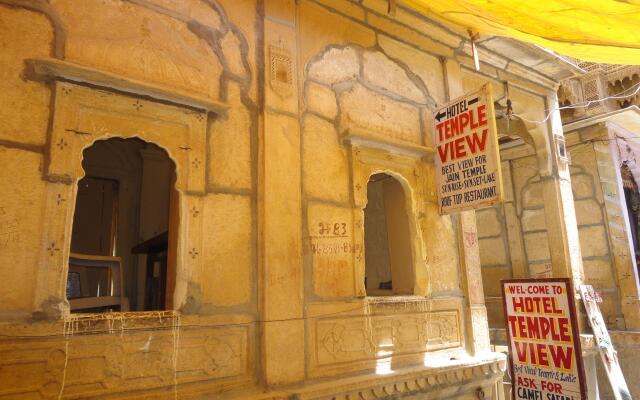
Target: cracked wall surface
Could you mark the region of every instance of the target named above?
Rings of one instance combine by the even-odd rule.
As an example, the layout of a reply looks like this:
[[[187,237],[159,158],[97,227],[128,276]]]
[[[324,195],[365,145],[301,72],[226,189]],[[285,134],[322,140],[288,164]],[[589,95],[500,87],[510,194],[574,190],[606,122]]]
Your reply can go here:
[[[488,347],[488,331],[477,264],[477,249],[490,274],[484,293],[492,297],[496,278],[517,265],[513,258],[517,240],[523,249],[544,231],[535,221],[540,208],[534,175],[519,177],[520,166],[537,167],[531,160],[502,163],[513,188],[503,208],[478,212],[478,237],[472,216],[439,216],[434,184],[432,109],[457,94],[491,82],[496,100],[505,101],[504,81],[510,81],[515,106],[534,119],[544,112],[542,100],[554,86],[537,72],[522,74],[523,66],[494,56],[476,73],[465,45],[465,33],[402,7],[389,16],[386,1],[284,0],[91,0],[81,6],[70,0],[0,0],[0,160],[0,277],[12,282],[0,295],[0,398],[68,398],[111,397],[178,398],[216,395],[240,398],[285,398],[292,393],[316,399],[356,395],[371,398],[430,395],[443,398],[467,398],[479,388],[489,392],[505,366],[500,356],[475,357]],[[115,137],[141,139],[163,148],[175,164],[180,207],[174,309],[155,313],[70,314],[64,290],[77,183],[82,174],[82,152],[96,141]],[[405,265],[413,286],[404,296],[366,297],[364,282],[364,212],[368,179],[375,173],[389,174],[401,184],[406,203],[411,262]],[[531,212],[532,225],[517,239],[503,236],[517,215]],[[486,257],[481,250],[495,245],[505,250]],[[382,378],[385,367],[399,372]],[[543,263],[547,254],[543,251],[535,260]]]

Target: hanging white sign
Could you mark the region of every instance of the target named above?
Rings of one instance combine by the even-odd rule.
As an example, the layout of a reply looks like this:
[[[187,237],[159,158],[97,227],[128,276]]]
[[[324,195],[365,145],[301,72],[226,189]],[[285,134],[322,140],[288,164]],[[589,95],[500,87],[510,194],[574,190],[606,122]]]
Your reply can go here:
[[[486,84],[479,90],[456,99],[439,108],[434,115],[434,132],[436,179],[440,214],[447,214],[489,206],[502,201],[501,174],[494,108],[490,85]]]

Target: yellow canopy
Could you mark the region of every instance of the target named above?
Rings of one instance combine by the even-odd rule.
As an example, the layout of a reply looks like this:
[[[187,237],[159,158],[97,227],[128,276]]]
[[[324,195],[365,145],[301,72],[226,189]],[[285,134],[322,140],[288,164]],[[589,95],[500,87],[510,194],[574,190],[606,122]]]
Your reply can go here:
[[[420,11],[480,33],[510,37],[542,46],[560,54],[586,61],[614,64],[640,64],[640,0],[401,0],[406,4]]]

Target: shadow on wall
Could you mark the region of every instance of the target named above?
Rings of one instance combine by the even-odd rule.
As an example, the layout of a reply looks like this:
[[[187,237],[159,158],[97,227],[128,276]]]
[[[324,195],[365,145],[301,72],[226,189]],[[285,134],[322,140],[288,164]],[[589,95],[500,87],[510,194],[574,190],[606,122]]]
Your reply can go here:
[[[404,190],[400,182],[392,176],[383,173],[379,173],[371,176],[367,186],[367,205],[364,210],[365,220],[365,285],[367,295],[381,295],[412,294],[414,286],[412,268],[411,244],[405,195]]]

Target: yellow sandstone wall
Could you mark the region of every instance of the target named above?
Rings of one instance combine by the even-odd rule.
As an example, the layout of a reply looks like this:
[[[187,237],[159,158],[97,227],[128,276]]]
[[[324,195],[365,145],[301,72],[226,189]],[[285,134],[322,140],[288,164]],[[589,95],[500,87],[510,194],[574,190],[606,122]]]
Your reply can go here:
[[[567,148],[571,158],[570,175],[586,284],[593,285],[603,298],[600,308],[610,329],[625,329],[637,323],[635,313],[630,311],[636,278],[628,272],[632,270],[620,201],[615,157],[609,144],[607,129],[603,125],[566,134]],[[502,150],[504,186],[509,196],[504,204],[477,212],[478,220],[483,277],[491,328],[504,328],[499,280],[514,277],[551,277],[551,265],[545,207],[535,153],[532,147],[526,144],[517,148]]]
[[[326,376],[366,368],[379,368],[381,356],[393,354],[393,369],[407,363],[423,362],[425,356],[417,350],[426,345],[427,351],[449,348],[459,351],[464,347],[462,328],[464,321],[456,233],[451,218],[438,216],[436,204],[431,181],[431,163],[421,162],[421,156],[405,150],[401,146],[432,147],[428,131],[431,106],[444,101],[444,85],[442,65],[437,57],[445,50],[431,43],[403,43],[391,37],[398,36],[401,25],[383,25],[384,19],[378,17],[384,2],[367,2],[363,8],[344,2],[301,1],[299,5],[298,22],[300,26],[299,54],[303,77],[301,121],[303,234],[304,245],[305,297],[309,319],[306,324],[308,372],[309,376]],[[371,175],[383,172],[400,181],[405,197],[411,239],[411,260],[408,264],[416,278],[410,293],[414,295],[399,301],[381,299],[379,303],[364,300],[364,212],[367,182]],[[319,227],[336,225],[346,226],[343,237],[322,236]],[[350,21],[363,21],[366,13],[370,26]],[[366,143],[380,141],[388,142],[376,147]],[[440,294],[440,300],[429,300]]]
[[[233,2],[233,17],[220,6],[206,1],[91,1],[80,4],[74,1],[32,2],[0,1],[0,68],[2,75],[0,142],[0,191],[0,276],[13,282],[0,292],[1,331],[0,350],[0,398],[82,398],[106,393],[170,387],[174,389],[144,396],[173,397],[176,383],[182,384],[180,391],[197,391],[200,385],[217,388],[250,384],[256,379],[256,328],[249,321],[257,320],[256,139],[258,128],[256,42],[257,5],[252,1]],[[180,256],[176,308],[182,311],[112,316],[72,322],[65,315],[63,261],[68,253],[76,181],[83,175],[80,165],[83,150],[96,140],[110,137],[137,137],[163,147],[176,164],[180,197]],[[26,65],[31,59],[60,60],[69,68],[78,66],[110,75],[104,88],[43,80]],[[185,107],[170,98],[159,101],[152,99],[158,93],[184,93],[225,110],[219,116],[195,107]],[[141,81],[140,93],[126,91]],[[124,90],[109,91],[111,84]],[[129,86],[116,82],[122,77]]]
[[[496,99],[504,95],[499,80],[515,81],[516,104],[534,117],[542,112],[537,86],[509,69],[490,68],[490,78],[470,73],[471,59],[456,52],[461,38],[456,32],[399,8],[394,18],[387,15],[387,2],[380,0],[351,1],[149,0],[26,1],[0,0],[0,204],[0,277],[6,284],[0,295],[0,398],[82,398],[108,395],[165,398],[289,383],[309,383],[318,378],[413,366],[429,367],[432,381],[415,374],[413,381],[381,388],[379,381],[319,389],[312,399],[335,393],[378,396],[418,390],[441,390],[443,399],[466,395],[481,387],[487,391],[500,374],[497,367],[456,361],[445,374],[433,366],[488,350],[488,333],[482,307],[470,311],[471,298],[482,299],[480,279],[469,266],[477,239],[474,230],[462,233],[458,216],[439,216],[433,179],[431,109],[447,100],[448,93],[477,88],[485,81],[492,81]],[[180,207],[174,311],[83,317],[69,316],[64,289],[77,180],[82,177],[81,152],[95,141],[112,137],[136,137],[164,148],[176,165]],[[410,238],[411,295],[400,298],[366,298],[364,284],[364,211],[369,176],[382,172],[395,177],[403,189]],[[275,182],[286,199],[272,197],[265,182]],[[318,229],[322,225],[340,227],[338,235],[323,235]]]

